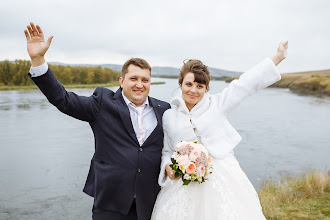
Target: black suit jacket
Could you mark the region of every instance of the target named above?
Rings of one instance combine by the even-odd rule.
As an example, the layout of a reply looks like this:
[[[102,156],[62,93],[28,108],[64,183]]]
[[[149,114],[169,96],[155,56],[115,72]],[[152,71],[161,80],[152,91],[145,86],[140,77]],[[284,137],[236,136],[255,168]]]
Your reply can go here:
[[[92,96],[88,97],[80,96],[72,92],[67,92],[55,77],[49,68],[47,73],[38,77],[31,77],[32,79],[51,103],[58,108],[61,112],[81,120],[89,122],[94,134],[95,142],[95,153],[92,159],[89,172],[84,189],[83,191],[94,198],[94,205],[99,208],[119,212],[123,214],[128,214],[135,194],[138,219],[150,219],[154,203],[160,188],[157,181],[160,170],[161,155],[163,144],[162,115],[170,106],[168,103],[149,97],[149,102],[155,112],[158,122],[156,127],[141,147],[137,139],[131,122],[129,110],[122,96],[120,88],[115,93],[108,89],[101,87],[96,88]]]

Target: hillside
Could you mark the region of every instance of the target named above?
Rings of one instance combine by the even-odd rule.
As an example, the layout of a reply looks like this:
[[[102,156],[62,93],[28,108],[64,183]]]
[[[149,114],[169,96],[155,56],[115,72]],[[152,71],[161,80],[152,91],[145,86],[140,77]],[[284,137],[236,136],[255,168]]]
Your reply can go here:
[[[320,70],[316,71],[309,71],[305,72],[287,73],[281,74],[281,80],[277,82],[269,87],[285,88],[289,88],[293,92],[304,95],[328,96],[330,96],[330,70]],[[227,78],[226,82],[230,82],[238,77]]]
[[[179,68],[170,67],[154,66],[152,68],[152,76],[156,77],[171,78],[177,78],[179,73]],[[231,71],[221,69],[217,68],[209,67],[210,73],[212,77],[212,79],[221,79],[229,77],[233,77],[237,76],[241,74],[241,72]],[[81,66],[95,67],[99,66],[109,68],[113,70],[120,71],[121,71],[122,65],[114,64],[102,64],[98,65],[88,64],[68,64],[56,62],[50,62],[50,64],[56,65],[60,65]]]

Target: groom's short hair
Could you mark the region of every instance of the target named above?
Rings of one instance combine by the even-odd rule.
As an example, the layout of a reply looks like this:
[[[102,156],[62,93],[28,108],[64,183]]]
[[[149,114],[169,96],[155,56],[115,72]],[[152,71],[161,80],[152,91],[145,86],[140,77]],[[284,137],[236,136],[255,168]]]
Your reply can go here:
[[[132,58],[127,61],[126,61],[122,67],[121,74],[122,78],[124,78],[126,73],[128,72],[128,68],[131,64],[141,68],[142,69],[148,69],[150,72],[151,74],[151,67],[148,62],[143,59],[139,58]]]

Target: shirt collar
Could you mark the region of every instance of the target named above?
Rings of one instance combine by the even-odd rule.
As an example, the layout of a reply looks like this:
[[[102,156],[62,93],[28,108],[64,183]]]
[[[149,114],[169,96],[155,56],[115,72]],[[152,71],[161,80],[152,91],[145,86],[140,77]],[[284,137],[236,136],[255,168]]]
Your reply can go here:
[[[136,105],[129,100],[127,98],[124,94],[122,90],[122,95],[125,102],[127,106],[132,105],[133,107],[137,107]],[[149,106],[149,102],[148,97],[147,97],[144,102],[143,102],[141,106],[147,107]]]

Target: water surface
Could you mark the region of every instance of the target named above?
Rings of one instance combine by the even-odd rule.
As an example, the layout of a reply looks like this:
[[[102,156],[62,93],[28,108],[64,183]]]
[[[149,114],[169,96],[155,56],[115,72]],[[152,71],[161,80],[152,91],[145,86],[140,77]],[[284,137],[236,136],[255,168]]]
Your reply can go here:
[[[92,198],[86,195],[82,191],[88,171],[90,162],[94,149],[93,135],[88,123],[77,120],[63,114],[48,102],[41,92],[37,91],[0,91],[0,219],[35,219],[91,219]],[[248,98],[237,108],[228,115],[229,120],[242,136],[243,140],[235,149],[235,154],[241,166],[255,187],[260,188],[260,179],[270,176],[277,179],[281,173],[296,174],[307,168],[330,168],[328,157],[330,152],[330,99],[292,94],[288,89],[267,88]],[[165,85],[155,85],[151,87],[150,95],[161,100],[169,101],[178,90],[177,79],[153,79],[153,81],[166,81]],[[219,92],[228,85],[224,82],[211,82],[211,93]],[[73,89],[77,94],[88,96],[92,95],[94,89]],[[110,88],[115,91],[118,87]]]

